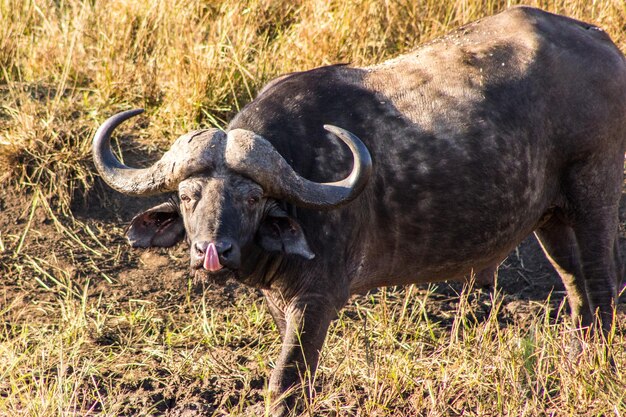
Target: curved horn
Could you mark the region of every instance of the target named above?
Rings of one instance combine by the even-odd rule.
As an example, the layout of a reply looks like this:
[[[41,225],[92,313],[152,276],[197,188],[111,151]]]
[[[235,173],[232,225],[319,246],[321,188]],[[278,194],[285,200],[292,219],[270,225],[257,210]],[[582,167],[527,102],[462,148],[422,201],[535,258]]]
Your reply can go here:
[[[219,143],[223,143],[224,133],[216,129],[191,132],[178,138],[167,152],[161,158],[150,167],[139,169],[129,167],[120,162],[111,151],[110,138],[113,130],[123,122],[143,112],[143,108],[121,112],[106,120],[99,128],[94,137],[92,146],[94,163],[99,173],[106,183],[117,191],[127,194],[140,196],[145,195],[152,195],[176,190],[178,183],[190,175],[213,166],[209,149]]]
[[[362,192],[371,175],[372,169],[372,162],[370,154],[367,148],[358,137],[346,130],[332,125],[324,125],[325,129],[340,138],[351,150],[354,160],[354,164],[350,175],[341,181],[326,183],[316,183],[299,176],[276,150],[266,139],[247,130],[237,129],[228,132],[225,159],[228,166],[258,182],[269,194],[277,198],[282,198],[298,206],[317,209],[327,209],[336,208],[353,200]]]

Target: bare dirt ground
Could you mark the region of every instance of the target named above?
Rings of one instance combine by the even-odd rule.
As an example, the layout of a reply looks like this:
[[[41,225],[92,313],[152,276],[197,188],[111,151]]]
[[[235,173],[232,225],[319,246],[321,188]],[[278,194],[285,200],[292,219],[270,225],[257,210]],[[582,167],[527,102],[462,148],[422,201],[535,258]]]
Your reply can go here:
[[[76,288],[86,288],[88,303],[114,310],[135,300],[156,305],[163,318],[163,328],[154,330],[162,333],[170,320],[184,316],[203,298],[213,309],[229,309],[240,297],[259,298],[261,294],[232,282],[225,287],[191,284],[187,270],[188,255],[185,243],[171,250],[127,250],[122,228],[138,211],[151,205],[158,200],[130,198],[109,191],[97,183],[91,194],[78,199],[73,208],[73,216],[85,226],[77,235],[92,247],[105,246],[110,250],[94,253],[77,251],[65,243],[71,238],[62,229],[62,225],[76,229],[69,218],[58,216],[58,223],[41,206],[31,211],[33,195],[20,195],[9,189],[0,190],[0,230],[4,239],[11,236],[21,239],[27,229],[19,257],[29,257],[65,270]],[[504,294],[504,305],[500,317],[503,327],[510,323],[521,323],[539,309],[548,297],[555,312],[563,302],[565,295],[563,286],[532,235],[522,243],[499,268],[498,286]],[[215,378],[190,382],[165,377],[160,380],[138,376],[136,380],[128,383],[123,389],[126,393],[124,409],[131,411],[146,404],[156,404],[154,412],[174,416],[186,416],[213,412],[216,404],[226,399],[236,403],[239,397],[240,381],[219,381]],[[0,271],[4,271],[0,293],[0,307],[11,305],[13,309],[23,311],[23,320],[44,325],[50,321],[49,310],[41,307],[63,297],[45,277],[35,280],[23,268],[12,268],[17,259],[7,251],[0,252]],[[454,314],[462,284],[456,283],[439,283],[426,308],[432,320],[446,325]],[[125,335],[124,323],[107,323],[95,330],[89,342],[96,346],[117,346]],[[489,315],[489,290],[477,289],[471,295],[478,304],[478,321]],[[266,376],[257,372],[252,376],[251,391],[245,395],[262,402],[262,391]],[[246,363],[247,358],[237,357],[238,344],[253,343],[242,334],[242,339],[231,344],[230,350],[219,354],[234,356],[233,362]],[[128,361],[155,360],[129,355]],[[622,226],[626,217],[626,204],[622,204]],[[620,316],[626,313],[626,306],[622,302]],[[352,306],[348,305],[346,313],[349,317]],[[427,291],[425,285],[417,291]],[[626,193],[621,200],[626,203]]]

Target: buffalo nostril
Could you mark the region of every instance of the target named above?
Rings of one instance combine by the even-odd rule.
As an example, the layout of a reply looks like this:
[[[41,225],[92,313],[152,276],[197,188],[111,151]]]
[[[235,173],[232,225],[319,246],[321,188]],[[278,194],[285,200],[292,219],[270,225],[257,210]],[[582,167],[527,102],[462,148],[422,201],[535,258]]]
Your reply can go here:
[[[198,255],[203,256],[206,252],[209,244],[210,243],[206,241],[202,241],[200,242],[196,242],[194,245],[194,247]]]
[[[229,257],[232,253],[232,247],[233,247],[232,243],[228,242],[222,242],[224,243],[219,243],[216,245],[217,249],[219,255],[225,259],[228,259]]]

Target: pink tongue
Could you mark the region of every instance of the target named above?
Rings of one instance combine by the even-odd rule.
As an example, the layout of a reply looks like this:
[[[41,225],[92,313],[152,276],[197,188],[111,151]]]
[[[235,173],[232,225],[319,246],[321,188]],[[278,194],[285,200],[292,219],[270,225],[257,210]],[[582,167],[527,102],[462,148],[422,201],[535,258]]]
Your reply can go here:
[[[211,242],[208,246],[206,252],[203,265],[204,269],[212,272],[217,271],[223,268],[219,261],[217,250],[215,244]]]

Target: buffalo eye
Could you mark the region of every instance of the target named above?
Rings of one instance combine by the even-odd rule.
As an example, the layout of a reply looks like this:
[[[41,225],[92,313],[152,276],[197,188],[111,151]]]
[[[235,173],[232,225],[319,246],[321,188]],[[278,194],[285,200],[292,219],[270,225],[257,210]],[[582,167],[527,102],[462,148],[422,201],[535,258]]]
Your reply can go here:
[[[258,204],[258,203],[260,199],[258,196],[251,196],[247,198],[247,203],[249,207],[253,207]]]
[[[190,202],[191,200],[191,199],[188,195],[184,194],[181,194],[180,196],[180,200],[184,203],[186,204]]]

